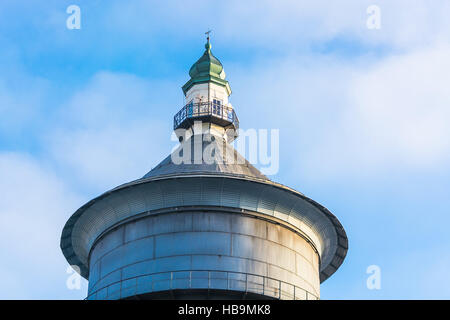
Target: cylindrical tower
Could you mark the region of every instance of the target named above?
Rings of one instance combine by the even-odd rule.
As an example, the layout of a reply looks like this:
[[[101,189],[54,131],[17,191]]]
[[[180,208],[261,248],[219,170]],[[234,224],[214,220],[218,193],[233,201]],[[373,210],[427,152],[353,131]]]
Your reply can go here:
[[[160,298],[219,299],[233,298],[252,299],[318,299],[320,295],[320,283],[334,273],[344,260],[348,246],[346,234],[336,217],[321,205],[294,190],[270,180],[254,167],[229,144],[236,136],[239,122],[234,110],[228,100],[231,90],[220,62],[211,52],[211,45],[208,38],[205,52],[189,71],[190,79],[183,87],[187,104],[174,116],[174,129],[180,140],[180,147],[142,178],[122,185],[99,196],[78,209],[67,222],[62,233],[61,248],[68,262],[78,267],[82,276],[89,280],[88,299],[156,299]]]

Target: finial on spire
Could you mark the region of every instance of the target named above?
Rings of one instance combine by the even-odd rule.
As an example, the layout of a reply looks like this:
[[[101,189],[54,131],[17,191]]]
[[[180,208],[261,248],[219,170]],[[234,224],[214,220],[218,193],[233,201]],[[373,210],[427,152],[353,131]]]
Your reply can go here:
[[[205,33],[207,36],[207,41],[209,44],[210,40],[210,33],[213,31],[209,30],[206,32]]]
[[[209,51],[211,48],[210,40],[210,36],[211,30],[209,30],[206,32],[205,33],[207,36],[207,43],[205,44],[205,48]]]

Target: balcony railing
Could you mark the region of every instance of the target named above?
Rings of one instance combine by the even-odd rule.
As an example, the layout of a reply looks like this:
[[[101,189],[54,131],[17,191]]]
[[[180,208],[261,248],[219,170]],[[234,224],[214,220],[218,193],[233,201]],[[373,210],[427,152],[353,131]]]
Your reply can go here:
[[[289,283],[276,279],[255,274],[235,272],[210,270],[187,270],[185,271],[179,271],[145,274],[120,280],[109,284],[96,290],[88,295],[87,299],[105,300],[128,298],[142,294],[162,291],[182,289],[216,289],[238,291],[246,293],[254,293],[278,299],[289,300],[319,300],[317,296],[304,289]]]
[[[233,108],[226,105],[217,104],[210,101],[208,102],[194,103],[190,103],[181,108],[181,109],[174,117],[174,129],[179,128],[186,120],[205,117],[211,117],[211,120],[215,120],[220,124],[232,124],[236,130],[239,128],[239,121]]]

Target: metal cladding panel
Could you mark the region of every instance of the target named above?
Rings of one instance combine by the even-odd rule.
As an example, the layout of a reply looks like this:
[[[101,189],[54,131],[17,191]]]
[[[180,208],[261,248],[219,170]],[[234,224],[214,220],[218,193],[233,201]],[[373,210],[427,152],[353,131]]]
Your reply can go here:
[[[176,179],[172,179],[174,180],[165,180],[161,181],[160,185],[164,200],[164,206],[167,207],[173,207],[180,206],[184,205],[183,199],[183,195],[180,191],[179,193],[180,186],[180,182]]]
[[[103,256],[101,262],[100,273],[101,279],[110,273],[119,269],[122,267],[122,262],[124,247],[120,247],[116,249],[111,251]]]
[[[239,206],[244,209],[250,210],[257,211],[260,195],[262,191],[262,188],[258,186],[252,186],[249,182],[242,184],[238,190],[240,191],[241,195],[240,200],[240,204]],[[243,188],[245,188],[246,192],[242,192]]]
[[[250,235],[261,238],[267,238],[267,224],[264,220],[255,221],[255,219],[250,217],[244,217],[237,215],[232,217],[232,231],[233,233]]]
[[[129,242],[123,245],[124,255],[122,259],[122,263],[126,265],[132,264],[138,262],[154,258],[154,241],[153,237],[144,238]]]
[[[100,278],[100,263],[92,263],[90,267],[90,272],[89,281],[93,283],[94,285]]]
[[[241,257],[248,257],[252,259],[276,265],[279,265],[288,270],[295,273],[295,252],[292,250],[267,240],[255,237],[244,235],[237,235],[233,234],[232,241],[233,245],[232,250],[234,256]]]
[[[175,233],[160,235],[155,238],[156,243],[155,248],[155,253],[156,257],[174,256],[188,254],[209,254],[230,255],[231,241],[230,235],[226,233],[208,232],[187,232],[183,233]],[[180,244],[187,244],[188,242],[189,246]]]
[[[152,228],[151,231],[151,235],[157,235],[167,233],[172,233],[188,231],[192,231],[192,217],[190,214],[176,213],[176,212],[169,215],[158,215],[151,219],[153,222],[151,224]]]
[[[335,255],[334,254],[330,254],[336,252],[337,248],[337,244],[329,239],[328,238],[324,238],[326,239],[322,240],[323,244],[322,243],[323,246],[322,251],[323,249],[323,254],[322,265],[324,265],[326,266],[332,263],[332,261],[335,257]]]
[[[100,232],[109,227],[113,225],[117,220],[117,216],[114,210],[107,201],[103,201],[99,202],[96,202],[91,208],[87,209],[86,214],[83,215],[87,220],[90,225],[95,226],[96,234],[100,234]]]
[[[202,189],[201,193],[202,197],[201,204],[206,205],[221,205],[221,197],[223,180],[221,179],[204,179],[202,182]]]
[[[146,210],[153,210],[164,207],[164,200],[160,185],[158,184],[144,184],[137,187],[142,190],[142,194],[143,194],[146,201],[147,206]]]
[[[295,239],[295,235],[294,233],[290,233],[284,232],[284,228],[280,225],[270,224],[271,225],[267,225],[267,239],[273,242],[278,243],[288,248],[296,249],[295,248],[296,243]],[[304,244],[304,241],[300,243]]]
[[[144,196],[143,196],[141,188],[136,188],[136,192],[128,192],[122,191],[121,196],[127,201],[129,208],[129,213],[131,214],[135,214],[143,212],[147,210],[147,204]]]
[[[87,209],[88,213],[88,214],[80,216],[78,220],[79,221],[76,221],[73,227],[73,229],[79,231],[74,234],[76,234],[80,237],[81,234],[86,235],[88,236],[94,227],[90,222],[92,221],[92,217],[95,217],[96,215],[91,213],[94,211],[95,212],[92,207],[91,207]],[[85,238],[82,235],[81,238]],[[73,234],[72,232],[72,238],[73,236],[74,232]],[[86,238],[86,242],[87,244],[87,240]]]
[[[242,187],[240,182],[230,179],[223,179],[222,196],[222,205],[228,207],[239,207],[240,197],[240,188]]]
[[[88,242],[90,238],[88,234],[85,231],[81,230],[75,226],[74,229],[74,234],[76,235],[72,235],[72,241],[74,244],[72,248],[74,253],[79,259],[81,261],[87,261],[88,255],[86,248],[90,246]],[[71,263],[72,265],[75,263]]]
[[[123,194],[128,190],[124,189],[126,190],[121,190],[121,192],[118,192],[111,194],[111,196],[107,198],[107,200],[110,206],[114,211],[116,215],[116,219],[119,221],[129,216],[130,216],[130,208],[128,202],[124,197]]]
[[[120,269],[108,274],[96,282],[93,283],[89,282],[89,291],[88,289],[89,294],[93,292],[100,292],[106,289],[108,285],[112,284],[113,283],[117,283],[121,281],[121,277],[122,271]],[[106,291],[105,294],[106,296]]]
[[[139,220],[135,221],[131,221],[131,222],[126,224],[124,228],[125,235],[124,236],[124,241],[127,242],[133,241],[139,239],[146,237],[150,234],[150,230],[152,230],[152,220],[147,220],[144,221],[146,222],[140,222]]]
[[[265,187],[259,197],[258,206],[256,211],[272,216],[274,215],[274,211],[277,204],[278,200],[276,196],[276,190],[273,190]]]
[[[90,208],[88,210],[93,212],[94,213],[90,216],[92,223],[86,224],[89,229],[88,234],[94,233],[98,233],[102,231],[102,228],[105,223],[105,216],[103,215],[104,205],[105,204],[101,205],[101,206],[95,204]],[[80,225],[86,225],[85,220],[83,220],[83,217],[80,217]],[[113,215],[112,220],[116,219]],[[83,216],[87,218],[88,215]]]
[[[291,212],[291,215],[298,219],[308,226],[311,227],[314,223],[314,219],[311,215],[311,210],[310,212],[308,203],[304,202],[299,202],[297,201]]]
[[[208,212],[200,212],[192,215],[192,231],[196,232],[197,231],[206,231],[227,232],[231,232],[232,226],[232,217],[228,214],[219,214],[219,213],[212,215]]]
[[[295,242],[294,242],[292,247],[294,251],[301,255],[306,259],[311,262],[314,263],[318,262],[317,256],[310,250],[309,251],[309,246],[307,243]]]
[[[302,256],[297,254],[296,255],[296,273],[301,277],[304,279],[313,279],[318,276],[318,270],[314,270],[314,268],[310,261],[309,261]]]
[[[293,215],[289,215],[288,214],[287,219],[283,220],[286,221],[292,225],[300,230],[304,230],[305,227],[308,228],[303,222],[294,216]],[[277,214],[276,217],[280,218]],[[307,232],[305,233],[309,235],[309,233]],[[281,218],[282,220],[282,217]]]
[[[148,261],[144,261],[133,264],[129,266],[124,267],[122,273],[123,278],[126,279],[134,277],[138,277],[146,275],[150,273],[153,273],[155,269],[155,260],[146,260]]]
[[[275,216],[280,215],[284,215],[289,216],[296,202],[295,196],[293,195],[274,188],[276,195],[277,199],[277,203],[275,209],[274,208]]]
[[[198,205],[202,200],[202,183],[201,179],[196,181],[192,181],[190,184],[182,183],[179,184],[179,190],[178,190],[182,195],[183,193],[183,205],[191,206],[196,205]]]
[[[105,255],[105,254],[122,245],[124,241],[124,228],[123,227],[116,229],[109,232],[107,240],[101,239],[97,242],[96,246],[96,250],[92,252],[90,259],[91,263],[97,263],[98,259]]]

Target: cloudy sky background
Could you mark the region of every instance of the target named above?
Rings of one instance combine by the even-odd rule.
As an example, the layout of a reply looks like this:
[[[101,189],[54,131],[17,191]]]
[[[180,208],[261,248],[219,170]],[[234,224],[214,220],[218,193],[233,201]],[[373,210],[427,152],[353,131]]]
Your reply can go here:
[[[350,249],[343,266],[321,286],[322,299],[409,299],[450,298],[450,239],[448,230],[450,199],[450,26],[448,1],[260,1],[190,2],[188,6],[178,1],[61,1],[30,1],[2,0],[0,4],[0,269],[1,275],[0,298],[39,299],[80,299],[86,296],[86,282],[79,291],[66,289],[67,264],[59,248],[59,238],[64,223],[79,206],[108,189],[142,176],[167,155],[175,144],[170,138],[173,116],[183,104],[182,86],[188,79],[188,69],[203,52],[204,32],[212,28],[212,51],[223,63],[233,90],[231,100],[239,116],[242,128],[280,129],[280,171],[272,179],[294,188],[326,206],[339,218],[348,233]],[[66,9],[71,3],[81,7],[81,30],[68,30]],[[381,10],[381,30],[371,30],[366,27],[367,6],[377,4]],[[368,290],[366,268],[377,264],[381,269],[381,290]]]

